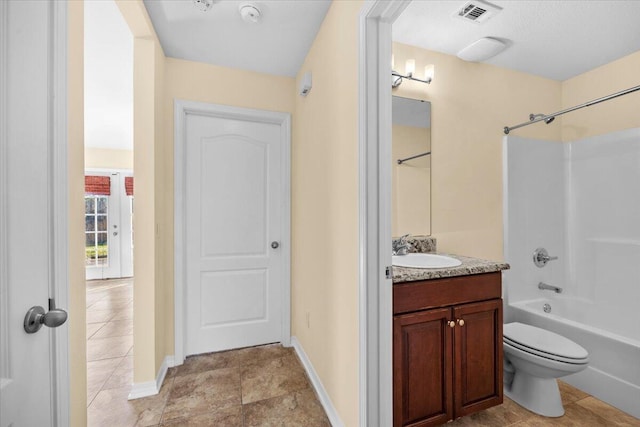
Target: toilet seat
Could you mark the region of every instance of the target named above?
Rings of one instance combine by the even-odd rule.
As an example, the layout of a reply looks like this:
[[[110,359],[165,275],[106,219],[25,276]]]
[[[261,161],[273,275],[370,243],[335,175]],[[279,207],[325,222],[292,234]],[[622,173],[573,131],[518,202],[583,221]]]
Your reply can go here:
[[[580,359],[574,359],[562,357],[563,356],[554,355],[543,352],[520,345],[516,343],[513,343],[507,340],[503,340],[503,345],[511,348],[525,353],[530,354],[536,357],[550,360],[555,362],[576,365],[586,365],[590,362],[588,358]]]
[[[503,338],[504,344],[528,353],[541,357],[565,363],[582,365],[589,363],[588,353],[585,349],[576,343],[562,336],[546,330],[517,322],[503,325]]]

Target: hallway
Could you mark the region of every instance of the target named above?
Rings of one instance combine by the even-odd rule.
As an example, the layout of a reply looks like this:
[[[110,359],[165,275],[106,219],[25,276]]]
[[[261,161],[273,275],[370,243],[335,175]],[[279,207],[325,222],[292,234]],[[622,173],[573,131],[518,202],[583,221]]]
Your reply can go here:
[[[161,391],[158,395],[131,401],[127,400],[133,378],[133,338],[132,334],[133,310],[133,278],[87,282],[87,381],[88,427],[179,426],[217,426],[221,427],[274,426],[330,427],[330,424],[322,407],[293,348],[285,348],[278,344],[274,344],[189,357],[183,365],[169,369]]]

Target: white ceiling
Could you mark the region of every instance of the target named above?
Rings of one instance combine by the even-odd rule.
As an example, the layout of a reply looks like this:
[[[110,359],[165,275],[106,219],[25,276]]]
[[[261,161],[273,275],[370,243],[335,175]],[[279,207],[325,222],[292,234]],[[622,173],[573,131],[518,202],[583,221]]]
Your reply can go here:
[[[84,114],[85,146],[89,147],[133,150],[133,39],[129,29],[114,1],[110,0],[91,0],[85,2],[84,10],[85,16],[85,38],[84,54],[85,68],[84,83],[85,107]]]
[[[332,1],[330,0],[260,0],[255,2],[230,0],[215,1],[210,9],[204,12],[195,7],[192,0],[143,0],[162,45],[165,55],[171,57],[283,76],[295,76],[303,62]],[[247,3],[255,4],[261,11],[261,21],[255,24],[244,22],[239,13],[239,6]]]
[[[444,0],[435,1],[414,0],[406,9],[393,25],[393,40],[398,42],[448,54],[455,55],[463,48],[483,37],[492,37],[507,42],[509,48],[484,62],[498,66],[562,81],[634,52],[640,50],[640,0],[592,0],[572,1],[562,0],[514,1],[496,0],[489,2],[504,9],[482,24],[464,21],[452,16],[468,0]]]

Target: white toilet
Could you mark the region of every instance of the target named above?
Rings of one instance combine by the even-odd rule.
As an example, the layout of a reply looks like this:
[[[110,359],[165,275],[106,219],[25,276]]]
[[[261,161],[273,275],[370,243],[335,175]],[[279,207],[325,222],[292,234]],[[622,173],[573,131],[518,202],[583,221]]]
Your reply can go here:
[[[589,364],[588,352],[584,348],[572,341],[558,334],[540,328],[516,322],[503,325],[503,342],[505,366],[505,375],[504,394],[522,406],[535,413],[549,417],[559,417],[565,414],[556,379],[571,374],[584,370]]]

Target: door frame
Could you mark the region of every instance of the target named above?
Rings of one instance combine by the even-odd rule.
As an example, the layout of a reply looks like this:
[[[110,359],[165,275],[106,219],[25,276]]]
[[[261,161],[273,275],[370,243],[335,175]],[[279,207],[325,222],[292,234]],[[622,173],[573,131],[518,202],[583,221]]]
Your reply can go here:
[[[359,418],[361,427],[389,426],[393,424],[393,380],[392,354],[393,340],[392,285],[391,280],[386,278],[385,270],[391,263],[391,117],[392,99],[390,73],[390,62],[392,50],[392,24],[412,0],[368,0],[361,10],[359,17],[359,121],[358,125],[359,141],[359,346]]]
[[[290,187],[291,167],[291,115],[287,113],[228,106],[224,105],[175,99],[174,104],[174,220],[174,248],[175,270],[174,276],[175,344],[174,360],[176,365],[183,364],[185,357],[186,324],[185,320],[186,306],[186,247],[185,243],[186,231],[186,200],[185,195],[186,155],[185,151],[186,133],[185,122],[188,114],[273,124],[281,126],[281,162],[282,168],[280,176],[282,205],[281,226],[282,230],[281,245],[283,258],[282,317],[281,341],[284,346],[290,346],[291,334],[291,195]]]
[[[49,293],[56,301],[57,307],[69,308],[68,239],[68,187],[67,164],[67,18],[67,2],[51,1],[46,7],[50,8],[51,27],[49,37],[50,47],[47,73],[49,77],[49,122],[42,125],[48,126],[50,138],[48,142],[50,159],[49,180],[49,198],[48,202],[50,229],[53,237],[49,242],[52,257],[49,272]],[[54,376],[51,390],[53,426],[66,426],[70,424],[70,389],[68,356],[69,338],[69,322],[63,327],[47,330],[40,333],[51,333],[51,353],[50,368]],[[0,2],[0,30],[1,36],[0,63],[0,145],[0,214],[0,233],[4,234],[8,229],[6,192],[2,189],[7,185],[5,149],[7,145],[6,122],[6,112],[11,106],[7,96],[7,82],[6,78],[8,41],[5,21],[8,17],[7,2]],[[0,289],[8,289],[9,284],[6,272],[8,248],[3,238],[0,244]],[[9,319],[1,318],[3,324]]]

